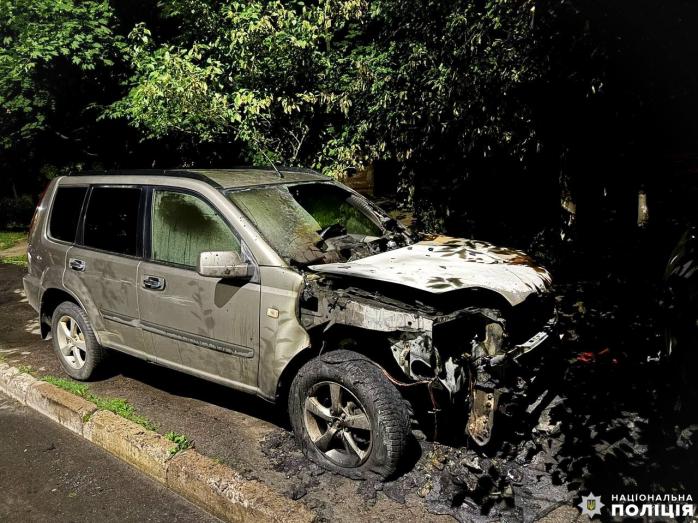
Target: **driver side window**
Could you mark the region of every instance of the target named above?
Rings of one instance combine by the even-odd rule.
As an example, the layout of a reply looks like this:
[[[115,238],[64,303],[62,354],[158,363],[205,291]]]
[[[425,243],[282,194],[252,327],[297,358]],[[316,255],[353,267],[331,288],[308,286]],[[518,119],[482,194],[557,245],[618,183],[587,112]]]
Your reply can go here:
[[[151,226],[151,258],[155,261],[165,262],[192,268],[196,267],[199,254],[206,251],[234,251],[241,254],[241,243],[228,225],[210,205],[197,196],[181,192],[164,190],[153,191]]]

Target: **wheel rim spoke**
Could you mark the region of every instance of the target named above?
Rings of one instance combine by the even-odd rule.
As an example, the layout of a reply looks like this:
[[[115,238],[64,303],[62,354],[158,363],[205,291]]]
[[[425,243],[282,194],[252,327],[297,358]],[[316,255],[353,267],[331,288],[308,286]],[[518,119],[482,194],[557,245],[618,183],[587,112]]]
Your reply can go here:
[[[336,383],[330,383],[329,386],[330,390],[331,404],[331,409],[333,414],[337,415],[341,412],[342,408],[341,399],[341,386]]]
[[[65,345],[60,347],[61,351],[62,354],[67,358],[71,357],[72,355],[72,346],[68,344]]]
[[[337,428],[333,426],[329,426],[326,432],[319,437],[312,442],[322,451],[328,451],[329,447],[337,432]]]
[[[353,437],[351,433],[347,431],[343,431],[343,441],[346,443],[345,448],[354,454],[358,457],[359,461],[363,460],[366,455],[366,451],[360,449]]]
[[[333,417],[330,411],[330,409],[322,405],[316,397],[311,397],[306,399],[305,407],[309,411],[316,416],[326,421],[331,421]]]
[[[73,345],[72,350],[72,354],[74,358],[76,366],[81,366],[84,360],[83,360],[79,347]]]
[[[366,430],[370,430],[370,423],[368,417],[363,411],[359,413],[347,416],[344,420],[344,424],[348,427],[354,429]]]
[[[75,369],[80,369],[85,365],[87,350],[85,337],[76,320],[70,316],[66,315],[58,319],[56,337],[58,344],[58,348],[63,359],[66,364]]]
[[[71,335],[70,331],[70,328],[68,324],[68,320],[63,320],[59,322],[59,324],[64,336],[69,339]]]

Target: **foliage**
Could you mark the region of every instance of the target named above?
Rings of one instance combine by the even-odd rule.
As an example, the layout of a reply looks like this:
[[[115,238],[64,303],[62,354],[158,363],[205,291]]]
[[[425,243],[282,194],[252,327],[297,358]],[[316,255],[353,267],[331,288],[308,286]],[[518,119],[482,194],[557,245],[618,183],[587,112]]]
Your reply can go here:
[[[588,208],[597,208],[593,202],[625,183],[617,173],[631,173],[632,190],[647,179],[654,163],[645,159],[695,144],[698,76],[690,66],[698,55],[695,28],[698,8],[680,0],[602,3],[579,0],[267,0],[182,0],[110,3],[97,0],[0,0],[0,171],[9,178],[15,194],[35,191],[38,180],[85,167],[210,167],[275,162],[313,167],[339,177],[349,169],[371,163],[396,178],[401,201],[414,207],[422,228],[461,234],[482,234],[494,241],[539,235],[544,227],[558,225],[560,192],[589,196]]]
[[[263,1],[209,3],[205,1],[172,2],[165,11],[166,16],[178,18],[181,39],[159,46],[155,45],[150,30],[142,26],[136,27],[130,36],[129,56],[134,68],[128,95],[111,108],[110,116],[127,118],[150,137],[160,138],[173,134],[199,142],[217,141],[224,144],[236,140],[241,142],[250,163],[267,163],[267,157],[290,164],[309,161],[330,136],[329,120],[332,115],[347,115],[350,104],[348,96],[338,90],[340,86],[337,51],[332,46],[334,35],[346,29],[348,23],[362,15],[362,4],[357,0],[323,0],[316,4],[299,2]],[[191,12],[206,12],[206,31],[201,31],[200,18],[187,16]]]
[[[170,450],[170,455],[178,454],[177,453],[187,449],[192,448],[193,445],[191,441],[187,436],[172,431],[165,434],[165,438],[175,444]]]
[[[56,93],[69,85],[75,77],[87,80],[94,77],[93,73],[97,68],[112,66],[119,47],[119,41],[113,33],[114,22],[111,9],[106,1],[87,0],[78,2],[70,0],[0,0],[0,36],[3,44],[0,48],[0,110],[4,114],[0,124],[0,152],[9,150],[33,138],[40,132],[57,123],[52,120],[60,103],[67,93]]]
[[[567,71],[548,59],[560,50],[559,26],[574,14],[570,3],[492,0],[478,2],[397,0],[322,0],[314,2],[178,0],[162,12],[177,27],[176,36],[157,45],[157,35],[141,25],[130,34],[128,56],[135,72],[128,81],[129,93],[107,112],[113,118],[126,118],[149,138],[162,139],[171,135],[193,143],[238,144],[250,163],[267,163],[267,157],[283,163],[308,165],[340,177],[346,169],[379,161],[392,161],[399,166],[406,201],[424,185],[457,186],[473,176],[488,176],[497,171],[511,175],[528,173],[545,147],[537,130],[546,128],[546,114],[538,109],[537,88]],[[576,26],[565,35],[564,48],[587,50],[582,29]],[[582,105],[598,80],[582,73],[574,80],[584,86],[576,101]],[[560,146],[551,143],[551,154],[559,154]],[[442,228],[438,218],[431,228]]]
[[[35,206],[31,198],[27,194],[16,197],[6,197],[0,198],[0,227],[14,229],[24,229],[29,222],[32,216]]]
[[[206,12],[206,32],[200,31],[199,17],[181,17],[182,40],[155,47],[150,30],[140,25],[131,34],[129,56],[135,70],[128,95],[112,107],[111,116],[128,118],[151,137],[162,137],[174,132],[202,142],[235,138],[245,144],[252,160],[264,160],[253,152],[263,149],[274,159],[323,167],[335,174],[347,167],[380,159],[394,159],[400,162],[450,160],[468,154],[487,158],[503,153],[521,161],[537,146],[530,107],[521,103],[521,91],[542,73],[533,51],[532,31],[533,1],[515,3],[496,0],[480,3],[443,2],[438,4],[420,2],[324,0],[317,3],[289,2],[174,2],[166,14],[175,17],[191,12]]]

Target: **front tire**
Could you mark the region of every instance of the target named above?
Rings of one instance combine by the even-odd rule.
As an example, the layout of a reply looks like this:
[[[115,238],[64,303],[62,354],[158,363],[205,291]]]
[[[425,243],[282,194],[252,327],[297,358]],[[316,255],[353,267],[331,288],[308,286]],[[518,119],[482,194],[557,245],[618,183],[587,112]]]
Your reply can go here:
[[[410,418],[406,403],[397,389],[386,377],[381,368],[365,357],[352,351],[337,350],[315,358],[301,368],[292,383],[289,396],[289,412],[291,424],[304,453],[308,458],[327,469],[355,479],[374,477],[385,479],[395,474],[407,448],[410,435]]]
[[[64,370],[71,378],[82,381],[87,380],[98,370],[106,357],[106,351],[99,344],[86,314],[79,306],[74,303],[66,301],[60,304],[55,310],[52,317],[53,348]]]

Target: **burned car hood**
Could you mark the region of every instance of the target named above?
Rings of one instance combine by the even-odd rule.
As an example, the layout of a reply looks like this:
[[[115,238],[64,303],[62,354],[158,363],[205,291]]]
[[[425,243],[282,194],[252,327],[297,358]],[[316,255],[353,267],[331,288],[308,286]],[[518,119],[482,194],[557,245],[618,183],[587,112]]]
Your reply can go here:
[[[530,295],[544,292],[549,289],[551,282],[549,273],[523,252],[495,246],[486,242],[441,236],[434,239],[349,262],[313,265],[308,268],[322,274],[357,277],[398,284],[436,294],[470,288],[484,288],[502,295],[512,306],[521,303]]]

